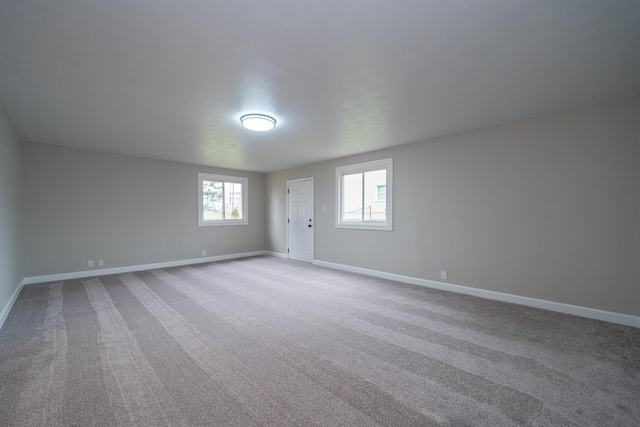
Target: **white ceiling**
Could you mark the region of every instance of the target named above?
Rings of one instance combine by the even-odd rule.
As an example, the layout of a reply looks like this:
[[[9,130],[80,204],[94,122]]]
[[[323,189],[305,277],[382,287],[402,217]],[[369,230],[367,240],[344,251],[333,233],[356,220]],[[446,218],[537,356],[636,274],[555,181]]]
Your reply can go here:
[[[0,0],[0,99],[23,140],[190,163],[265,172],[426,139],[640,94],[640,0],[242,0],[114,0],[104,1]],[[278,120],[277,128],[267,133],[251,132],[240,127],[239,116],[251,112],[271,114]]]

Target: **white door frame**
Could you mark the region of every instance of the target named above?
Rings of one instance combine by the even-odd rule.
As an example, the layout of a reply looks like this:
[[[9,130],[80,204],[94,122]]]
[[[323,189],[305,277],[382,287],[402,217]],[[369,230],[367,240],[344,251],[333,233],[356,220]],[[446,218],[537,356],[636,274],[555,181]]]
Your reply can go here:
[[[289,203],[289,184],[294,182],[309,181],[311,182],[311,202],[310,206],[311,220],[311,225],[310,246],[311,261],[313,261],[314,257],[315,218],[314,203],[314,192],[315,186],[314,181],[314,177],[308,177],[304,178],[286,181],[286,220],[287,218],[286,227],[286,254],[287,258],[290,258],[289,253],[290,244],[289,237],[289,212],[290,208]]]

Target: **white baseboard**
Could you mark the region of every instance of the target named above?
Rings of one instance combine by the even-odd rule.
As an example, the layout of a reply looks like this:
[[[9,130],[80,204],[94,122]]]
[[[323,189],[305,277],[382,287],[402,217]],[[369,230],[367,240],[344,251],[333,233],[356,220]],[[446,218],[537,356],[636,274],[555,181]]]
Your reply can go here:
[[[426,287],[459,293],[532,307],[599,320],[640,328],[640,316],[635,316],[568,304],[487,290],[423,279],[357,267],[318,260],[314,260],[313,264],[330,268],[403,282]],[[26,277],[22,280],[9,301],[0,313],[0,328],[6,319],[23,286],[29,284],[98,276],[173,267],[254,256],[267,255],[287,259],[287,254],[268,251],[254,251],[249,252],[167,262],[75,272],[49,275]]]
[[[130,266],[100,269],[75,272],[47,275],[27,277],[24,278],[24,284],[30,284],[81,278],[101,276],[106,275],[148,270],[196,264],[246,257],[265,255],[265,251],[254,251],[250,252],[223,255],[183,260]]]
[[[510,294],[452,284],[406,276],[374,270],[317,260],[313,260],[313,264],[330,268],[403,282],[426,287],[459,293],[532,307],[588,318],[640,328],[640,316],[635,316],[557,302],[532,298]]]
[[[21,291],[25,284],[24,278],[19,284],[15,290],[11,297],[5,306],[0,313],[0,329],[1,329],[10,312],[18,297]]]
[[[275,257],[280,258],[287,259],[288,257],[286,253],[281,253],[269,251],[265,251],[264,254],[266,255]]]

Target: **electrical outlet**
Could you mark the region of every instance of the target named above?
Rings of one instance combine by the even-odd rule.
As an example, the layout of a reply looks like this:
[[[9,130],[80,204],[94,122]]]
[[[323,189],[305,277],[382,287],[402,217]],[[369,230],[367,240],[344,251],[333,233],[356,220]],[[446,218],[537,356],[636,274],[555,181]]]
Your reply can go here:
[[[448,276],[448,275],[447,271],[441,271],[441,279],[446,280]]]
[[[98,267],[102,267],[103,265],[103,260],[98,260]]]
[[[206,256],[206,250],[202,250],[202,256]]]
[[[94,266],[94,262],[93,260],[89,260],[88,263],[88,268],[93,268]]]

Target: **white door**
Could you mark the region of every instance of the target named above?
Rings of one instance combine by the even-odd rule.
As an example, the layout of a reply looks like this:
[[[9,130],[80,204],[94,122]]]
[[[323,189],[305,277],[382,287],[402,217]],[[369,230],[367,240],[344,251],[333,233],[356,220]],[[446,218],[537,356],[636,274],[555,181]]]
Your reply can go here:
[[[313,262],[314,233],[313,202],[313,178],[301,179],[303,180],[287,181],[288,216],[287,233],[288,257],[291,259],[308,262]]]

